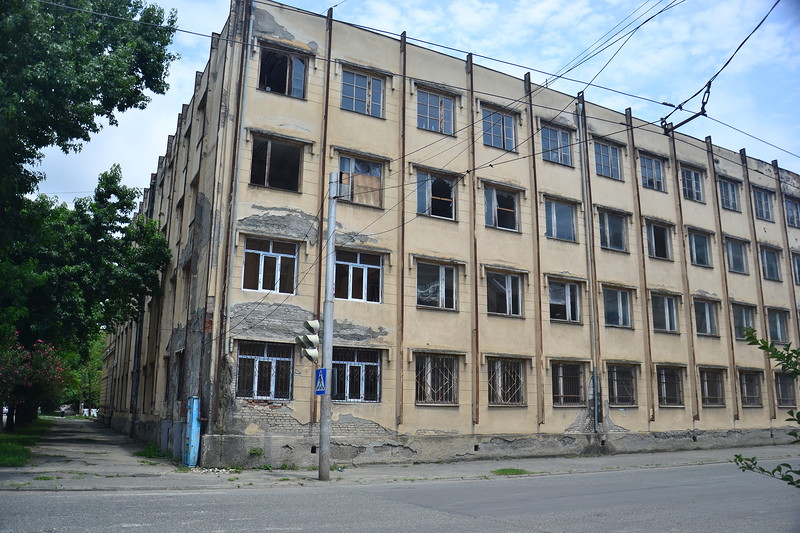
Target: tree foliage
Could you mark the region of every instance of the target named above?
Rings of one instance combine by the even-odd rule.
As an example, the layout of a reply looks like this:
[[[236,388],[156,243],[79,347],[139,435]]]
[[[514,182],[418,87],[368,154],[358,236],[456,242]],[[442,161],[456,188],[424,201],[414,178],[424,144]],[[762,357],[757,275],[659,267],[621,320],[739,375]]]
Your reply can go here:
[[[745,337],[750,345],[754,345],[767,354],[769,358],[777,362],[784,372],[790,373],[796,376],[800,376],[800,350],[791,348],[790,344],[781,347],[772,342],[759,338],[755,330],[748,329]],[[788,463],[782,463],[771,469],[760,466],[756,457],[746,458],[737,453],[733,460],[742,471],[751,471],[779,479],[794,487],[800,488],[800,466],[794,466]],[[789,409],[787,421],[796,423],[800,426],[800,413]],[[800,431],[794,430],[788,434],[795,438],[795,443],[800,443]]]

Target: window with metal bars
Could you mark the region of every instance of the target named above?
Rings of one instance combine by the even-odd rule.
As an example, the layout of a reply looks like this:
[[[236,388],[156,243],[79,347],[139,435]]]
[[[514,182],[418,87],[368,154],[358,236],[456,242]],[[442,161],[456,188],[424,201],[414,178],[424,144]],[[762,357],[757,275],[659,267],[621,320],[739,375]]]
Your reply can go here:
[[[489,405],[525,405],[524,382],[524,370],[523,361],[515,359],[505,358],[487,358],[488,372]]]
[[[609,403],[613,405],[637,405],[635,389],[635,367],[632,365],[608,365],[608,395]]]
[[[333,347],[333,352],[331,388],[332,386],[331,397],[333,401],[359,402],[380,402],[381,354],[380,350]]]
[[[673,367],[663,366],[657,368],[658,388],[658,400],[660,406],[683,406],[682,375],[683,369],[679,367]]]
[[[239,341],[239,345],[236,396],[243,398],[284,400],[290,400],[292,396],[293,345],[289,344]]]
[[[791,407],[796,406],[795,385],[795,377],[793,374],[785,372],[777,372],[775,375],[776,397],[778,407]]]
[[[700,369],[702,406],[725,406],[723,383],[723,370],[719,369]]]
[[[583,364],[577,363],[570,363],[554,362],[552,365],[552,384],[553,406],[580,406],[585,405],[585,392],[583,382]]]
[[[457,404],[458,377],[456,356],[424,353],[416,353],[416,404],[445,404],[450,405]]]
[[[741,399],[743,406],[754,407],[758,407],[762,406],[761,391],[761,371],[739,371]]]

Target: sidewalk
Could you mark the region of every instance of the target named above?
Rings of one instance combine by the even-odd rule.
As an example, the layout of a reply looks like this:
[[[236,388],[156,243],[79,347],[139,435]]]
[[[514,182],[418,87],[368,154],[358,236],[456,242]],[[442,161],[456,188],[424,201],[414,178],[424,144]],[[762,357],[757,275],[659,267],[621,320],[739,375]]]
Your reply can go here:
[[[132,454],[144,448],[143,444],[92,421],[83,419],[56,419],[51,429],[33,450],[34,459],[28,466],[13,468],[0,468],[0,490],[92,491],[135,490],[187,490],[245,488],[261,488],[320,483],[314,470],[274,470],[184,469],[165,459],[149,459]],[[758,457],[760,461],[784,459],[796,464],[800,455],[800,445],[783,445],[738,449],[706,450],[618,455],[595,457],[561,457],[460,462],[456,463],[348,466],[331,472],[331,483],[365,484],[457,479],[485,479],[493,477],[492,471],[502,468],[515,468],[527,470],[533,475],[550,475],[637,469],[650,469],[730,462],[735,453]]]

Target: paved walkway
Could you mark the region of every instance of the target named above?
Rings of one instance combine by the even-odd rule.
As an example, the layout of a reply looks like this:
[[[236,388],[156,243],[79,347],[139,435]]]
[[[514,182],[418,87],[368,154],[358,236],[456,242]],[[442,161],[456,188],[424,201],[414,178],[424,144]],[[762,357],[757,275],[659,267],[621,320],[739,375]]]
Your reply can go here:
[[[33,450],[34,458],[30,465],[14,468],[0,468],[0,490],[92,491],[131,490],[178,490],[265,487],[318,483],[316,470],[268,470],[185,469],[166,459],[148,459],[133,454],[144,448],[143,444],[90,420],[72,419],[56,419],[51,429]],[[331,473],[331,482],[356,484],[406,482],[451,479],[485,479],[493,476],[492,471],[502,468],[517,468],[527,470],[533,475],[562,475],[576,473],[689,466],[713,463],[729,463],[735,453],[758,457],[761,461],[786,459],[796,464],[800,455],[800,445],[779,445],[753,448],[630,454],[597,457],[541,458],[459,462],[455,463],[349,466]]]

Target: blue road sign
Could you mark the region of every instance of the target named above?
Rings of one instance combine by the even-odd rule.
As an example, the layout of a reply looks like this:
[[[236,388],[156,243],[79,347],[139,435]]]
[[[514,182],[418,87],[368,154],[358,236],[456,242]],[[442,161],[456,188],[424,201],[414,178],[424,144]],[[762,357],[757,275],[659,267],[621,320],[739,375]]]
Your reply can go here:
[[[316,369],[315,375],[316,391],[316,395],[322,395],[326,394],[326,369],[322,368],[323,369]]]

